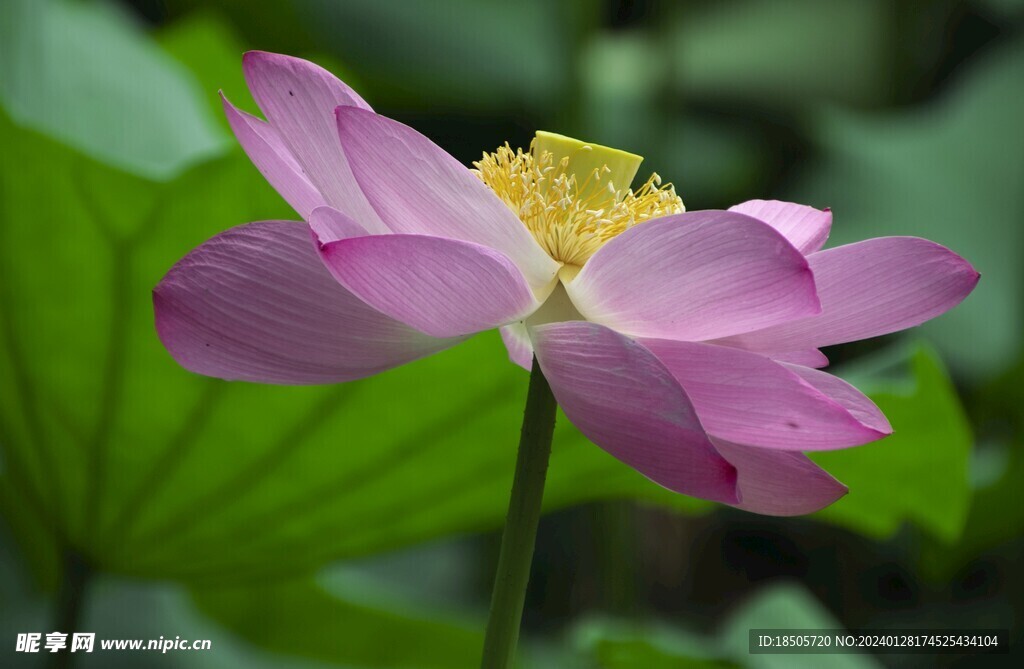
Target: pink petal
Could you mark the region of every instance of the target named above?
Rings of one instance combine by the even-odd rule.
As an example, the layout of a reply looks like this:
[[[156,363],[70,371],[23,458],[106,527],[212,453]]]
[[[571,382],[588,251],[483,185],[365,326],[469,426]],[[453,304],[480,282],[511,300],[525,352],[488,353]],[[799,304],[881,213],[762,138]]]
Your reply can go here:
[[[973,289],[980,276],[964,259],[942,246],[924,239],[909,237],[887,237],[872,239],[819,252],[807,257],[814,273],[822,308],[820,315],[729,338],[728,343],[756,350],[795,350],[820,347],[873,337],[909,328],[942,314],[960,303]]]
[[[657,357],[680,383],[696,409],[701,422],[709,434],[731,442],[784,450],[827,450],[854,446],[877,440],[889,433],[860,420],[840,402],[819,391],[799,375],[764,356],[744,350],[710,344],[668,340],[642,339],[641,343]],[[829,375],[811,370],[815,375]]]
[[[813,368],[822,368],[829,365],[829,360],[819,349],[807,349],[800,351],[795,351],[780,353],[770,353],[769,357],[778,362],[788,363]]]
[[[748,215],[770,225],[781,233],[798,249],[805,255],[820,250],[828,238],[832,221],[832,215],[830,209],[820,210],[804,205],[774,200],[751,200],[729,208],[729,210]]]
[[[778,516],[793,516],[813,513],[835,502],[848,492],[847,488],[801,453],[772,450],[734,444],[715,438],[714,443],[721,454],[737,468],[741,501],[734,506],[756,513]]]
[[[319,243],[324,244],[335,241],[355,237],[366,236],[370,234],[360,224],[338,210],[325,206],[317,208],[311,212],[308,222]]]
[[[504,344],[507,350],[510,361],[528,371],[532,370],[533,347],[526,325],[522,322],[517,322],[500,328],[500,333]]]
[[[342,107],[337,110],[339,132],[355,176],[367,197],[390,229],[397,233],[428,235],[461,240],[487,246],[503,253],[519,267],[534,290],[541,292],[548,287],[559,267],[540,247],[517,216],[474,174],[426,137],[405,125],[370,112],[350,107]]]
[[[223,107],[229,123],[235,135],[252,162],[267,180],[295,210],[305,220],[314,209],[324,204],[323,197],[306,177],[301,168],[274,128],[265,122],[237,109],[221,94]]]
[[[887,418],[875,404],[852,385],[840,378],[824,372],[800,366],[784,364],[785,367],[824,394],[847,409],[859,421],[877,431],[887,435],[892,433],[892,428]]]
[[[347,214],[373,233],[381,234],[387,230],[358,187],[337,135],[334,111],[340,104],[368,110],[368,105],[354,91],[323,68],[304,60],[287,56],[251,50],[244,57],[244,71],[249,88],[259,107],[303,170],[308,180],[319,190],[327,204]]]
[[[588,261],[576,278],[565,286],[574,304],[586,318],[630,335],[688,340],[703,340],[746,332],[819,312],[813,277],[803,256],[770,226],[744,215],[722,211],[701,211],[675,215],[638,225],[609,241]]]
[[[438,337],[465,335],[493,328],[523,319],[539,306],[519,269],[504,255],[488,247],[463,241],[419,235],[396,234],[351,238],[325,244],[321,248],[321,256],[333,276],[353,293],[378,310],[425,333]]]
[[[598,324],[582,322],[561,322],[531,328],[537,358],[555,396],[568,418],[591,440],[617,458],[659,484],[677,492],[727,503],[736,503],[736,473],[709,441],[686,394],[665,367],[640,344]]]
[[[197,373],[226,379],[285,384],[315,384],[341,382],[366,377],[446,348],[459,340],[430,338],[372,309],[338,284],[324,268],[310,241],[310,232],[305,224],[269,220],[237,227],[218,235],[192,251],[169,271],[153,292],[157,332],[166,348],[180,365]]]

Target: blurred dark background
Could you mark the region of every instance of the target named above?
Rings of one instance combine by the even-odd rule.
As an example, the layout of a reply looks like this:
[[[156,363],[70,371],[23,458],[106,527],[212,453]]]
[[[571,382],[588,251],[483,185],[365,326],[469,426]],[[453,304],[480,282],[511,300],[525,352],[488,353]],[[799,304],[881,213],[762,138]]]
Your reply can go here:
[[[249,220],[292,216],[237,149],[219,113],[218,89],[255,114],[241,77],[241,53],[251,48],[313,59],[355,87],[377,110],[419,129],[467,164],[506,141],[525,147],[539,128],[643,154],[643,167],[673,182],[689,209],[723,208],[754,197],[786,199],[834,209],[833,245],[881,235],[919,235],[945,244],[968,258],[984,276],[975,294],[951,314],[913,332],[826,350],[835,370],[871,394],[892,420],[897,434],[882,443],[816,458],[852,488],[847,498],[812,518],[771,519],[665,494],[604,456],[561,420],[525,618],[523,667],[878,667],[1019,666],[1022,661],[1024,408],[1024,3],[1014,0],[723,0],[719,2],[267,0],[76,2],[13,0],[0,9],[0,117],[4,148],[0,236],[0,511],[3,515],[0,620],[3,666],[42,666],[49,658],[13,652],[17,632],[52,631],[53,607],[71,555],[91,574],[78,629],[110,638],[209,637],[212,651],[78,656],[82,667],[474,667],[492,579],[526,376],[506,363],[495,337],[343,389],[269,389],[197,379],[174,366],[153,335],[147,293],[176,258],[214,233]],[[1003,628],[1012,636],[1008,655],[748,655],[745,632],[749,627]]]

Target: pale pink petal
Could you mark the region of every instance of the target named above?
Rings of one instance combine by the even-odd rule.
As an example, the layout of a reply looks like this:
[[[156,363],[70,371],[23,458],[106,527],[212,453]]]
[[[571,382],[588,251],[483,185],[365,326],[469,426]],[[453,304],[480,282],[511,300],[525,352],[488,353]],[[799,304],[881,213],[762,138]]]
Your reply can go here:
[[[396,233],[428,235],[461,240],[487,246],[503,253],[519,267],[534,290],[541,292],[548,288],[559,266],[545,253],[515,214],[473,173],[426,137],[405,125],[370,112],[350,107],[337,109],[339,132],[355,176],[364,192],[387,226]]]
[[[321,256],[333,276],[353,293],[382,312],[425,333],[438,337],[460,336],[490,329],[523,319],[535,310],[539,305],[519,269],[504,255],[488,247],[459,240],[419,235],[393,234],[345,239],[322,245]]]
[[[327,204],[345,213],[373,233],[381,234],[387,230],[360,190],[354,178],[337,135],[334,111],[340,105],[369,110],[368,105],[353,90],[324,69],[308,61],[288,56],[251,50],[244,57],[244,71],[249,88],[259,107],[303,170],[308,180],[319,190]]]
[[[308,226],[296,222],[266,221],[232,228],[199,246],[177,263],[156,287],[153,294],[157,332],[166,348],[180,365],[197,373],[226,379],[286,384],[317,384],[347,381],[369,376],[452,346],[460,340],[431,338],[376,311],[344,289],[327,272],[311,244]]]
[[[665,367],[640,344],[601,325],[583,322],[562,322],[532,327],[531,332],[538,361],[560,405],[571,422],[594,443],[657,483],[676,492],[728,503],[737,503],[735,470],[715,449],[706,435],[686,394]]]
[[[304,220],[317,207],[325,203],[322,195],[306,177],[301,168],[274,128],[265,122],[237,109],[221,94],[223,107],[229,123],[236,137],[250,159],[264,177]]]
[[[680,383],[696,409],[701,422],[709,434],[731,442],[776,449],[801,451],[838,449],[875,441],[889,433],[864,423],[841,403],[819,391],[796,373],[764,356],[744,350],[704,343],[642,338],[641,343],[658,358]]]
[[[824,372],[800,366],[786,364],[785,367],[813,386],[820,392],[826,395],[843,406],[862,423],[882,433],[891,434],[893,430],[888,420],[880,409],[867,397],[852,385],[840,378]]]
[[[371,234],[358,223],[343,213],[330,207],[322,206],[312,211],[308,219],[309,226],[315,235],[317,241],[322,244],[353,237],[365,236]]]
[[[746,332],[819,312],[813,277],[804,257],[773,228],[745,215],[722,211],[700,211],[670,216],[633,227],[603,245],[566,288],[574,304],[586,318],[630,335],[688,340],[703,340]]]
[[[527,328],[523,322],[517,322],[500,328],[500,333],[504,344],[507,350],[509,358],[512,362],[529,371],[532,369],[533,348]]]
[[[945,247],[924,239],[909,237],[887,237],[872,239],[819,252],[807,257],[814,274],[822,309],[820,315],[774,326],[729,339],[728,343],[760,351],[795,350],[815,348],[883,335],[918,325],[949,310],[961,302],[973,289],[980,276],[969,263]]]
[[[835,502],[848,492],[847,488],[801,453],[774,450],[734,444],[718,439],[713,439],[715,446],[726,459],[737,468],[741,501],[733,506],[760,514],[779,516],[793,516],[813,513]]]
[[[821,249],[828,237],[832,221],[832,215],[830,209],[820,210],[804,205],[774,200],[751,200],[729,208],[729,210],[748,215],[770,225],[781,233],[798,249],[805,254],[812,253]]]
[[[779,362],[788,363],[813,368],[822,368],[829,365],[829,360],[819,349],[807,349],[800,351],[793,351],[781,353],[773,353],[767,354],[773,359]]]

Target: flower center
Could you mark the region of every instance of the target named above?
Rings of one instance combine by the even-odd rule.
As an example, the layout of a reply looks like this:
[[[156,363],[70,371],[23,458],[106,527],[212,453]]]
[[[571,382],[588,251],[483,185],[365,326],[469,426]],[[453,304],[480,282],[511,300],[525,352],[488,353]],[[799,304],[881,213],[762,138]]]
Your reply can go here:
[[[660,177],[654,173],[636,192],[629,187],[642,159],[638,156],[550,133],[538,132],[528,152],[518,149],[513,151],[507,143],[473,163],[477,176],[501,198],[523,223],[542,247],[553,259],[569,266],[581,267],[607,241],[633,226],[658,217],[683,212],[685,207],[670,183],[662,186]]]

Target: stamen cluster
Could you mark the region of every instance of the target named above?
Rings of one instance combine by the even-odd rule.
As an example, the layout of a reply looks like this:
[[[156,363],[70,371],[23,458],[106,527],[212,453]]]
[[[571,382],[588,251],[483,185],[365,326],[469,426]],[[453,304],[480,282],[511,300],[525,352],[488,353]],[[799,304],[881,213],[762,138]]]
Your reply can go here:
[[[484,153],[482,159],[473,163],[477,176],[498,195],[519,218],[551,257],[565,264],[581,267],[605,242],[633,226],[665,215],[682,213],[685,209],[672,184],[662,186],[660,177],[655,172],[637,191],[614,184],[608,175],[611,171],[606,165],[589,173],[581,184],[569,168],[569,157],[562,158],[556,164],[550,152],[524,152],[521,148],[513,151],[507,142],[493,153]]]

